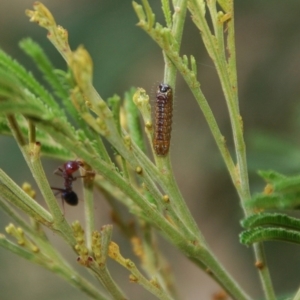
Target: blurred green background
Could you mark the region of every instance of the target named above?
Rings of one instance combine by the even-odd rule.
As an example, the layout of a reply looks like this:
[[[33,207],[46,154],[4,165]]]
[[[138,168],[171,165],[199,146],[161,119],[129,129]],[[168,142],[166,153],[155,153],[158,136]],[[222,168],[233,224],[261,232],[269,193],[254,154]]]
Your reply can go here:
[[[261,191],[263,184],[256,175],[256,170],[270,168],[288,174],[299,174],[300,163],[298,131],[300,126],[299,118],[300,66],[300,5],[298,0],[282,1],[249,1],[235,0],[237,62],[240,105],[247,147],[252,192]],[[178,183],[195,218],[214,252],[249,294],[257,298],[263,296],[254,264],[252,250],[239,244],[238,234],[241,230],[239,223],[242,215],[237,196],[202,114],[182,78],[178,76],[176,91],[171,150],[171,158]],[[104,99],[116,93],[122,96],[131,86],[144,87],[153,98],[157,83],[162,81],[164,68],[162,54],[159,48],[142,30],[135,26],[137,20],[130,1],[118,0],[50,0],[42,2],[50,9],[58,23],[68,30],[72,50],[82,43],[91,54],[94,62],[94,85]],[[86,296],[49,272],[31,264],[0,248],[0,299],[46,300],[51,299],[87,299]],[[31,62],[18,47],[18,41],[28,35],[41,44],[57,68],[65,69],[65,63],[46,38],[46,31],[35,24],[29,23],[24,11],[32,8],[33,1],[23,0],[1,0],[0,5],[0,47],[39,76]],[[232,148],[231,130],[226,107],[214,66],[206,54],[198,32],[188,16],[185,28],[182,49],[182,54],[193,54],[196,58],[201,85],[230,147]],[[211,280],[165,241],[160,240],[160,245],[170,260],[182,299],[211,299],[211,295],[220,290]],[[299,246],[277,243],[266,243],[266,250],[274,284],[278,293],[288,293],[298,288],[300,272],[296,266],[300,265]],[[13,139],[0,136],[0,166],[19,184],[26,180],[33,184],[33,180]],[[118,277],[118,281],[131,299],[155,299],[137,285],[128,282],[128,273],[112,262],[112,273]],[[109,209],[101,195],[97,195],[96,213],[98,227],[111,222],[109,218]],[[76,257],[53,233],[49,233],[50,237],[74,267],[84,273],[83,269],[75,263]],[[61,186],[61,179],[52,175],[61,162],[44,159],[44,165],[52,185]],[[65,216],[71,221],[82,218],[82,203],[77,207],[66,207]],[[115,228],[114,238],[120,245],[124,255],[133,258],[128,244]],[[149,0],[158,17],[162,21],[160,0]],[[0,212],[0,233],[10,220]],[[80,195],[80,182],[75,188]]]

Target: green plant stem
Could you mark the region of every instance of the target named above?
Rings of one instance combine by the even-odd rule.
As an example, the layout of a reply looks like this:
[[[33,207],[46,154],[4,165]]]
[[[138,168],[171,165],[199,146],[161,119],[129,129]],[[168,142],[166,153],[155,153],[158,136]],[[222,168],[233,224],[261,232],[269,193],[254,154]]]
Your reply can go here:
[[[177,42],[178,48],[177,50],[180,51],[179,50],[181,43],[183,32],[184,25],[186,17],[187,5],[188,0],[177,0],[174,7],[175,12],[174,13],[172,30],[172,34]]]
[[[107,290],[113,297],[115,299],[122,300],[126,300],[127,298],[125,294],[115,282],[112,278],[107,268],[106,263],[108,255],[108,248],[111,240],[112,232],[112,225],[104,225],[101,229],[100,239],[100,243],[96,246],[95,243],[92,245],[97,247],[94,249],[94,254],[96,257],[96,261],[94,261],[89,264],[89,268],[93,271],[98,279],[104,286]],[[95,251],[99,254],[97,256]],[[97,248],[100,246],[100,249]]]
[[[105,264],[107,259],[108,255],[109,246],[111,241],[112,235],[113,226],[111,225],[103,225],[101,229],[100,243],[101,245],[100,258],[99,260],[100,264]]]
[[[240,300],[251,300],[251,297],[246,294],[243,290],[237,283],[226,271],[222,266],[218,260],[212,255],[212,253],[207,250],[203,249],[198,249],[195,254],[191,259],[194,262],[201,267],[203,267],[203,262],[207,267],[206,271],[208,274],[210,276],[224,288],[233,299]]]
[[[238,174],[233,177],[239,180],[234,180],[246,217],[250,211],[245,207],[244,203],[251,198],[250,193],[248,175],[245,144],[243,136],[243,126],[241,117],[239,113],[237,94],[237,83],[235,82],[236,76],[230,76],[228,73],[228,68],[226,61],[223,38],[223,25],[222,28],[222,32],[218,31],[218,24],[214,23],[215,32],[217,36],[222,36],[222,38],[217,39],[219,45],[216,45],[216,39],[211,33],[201,9],[200,5],[197,1],[192,0],[191,4],[193,19],[195,23],[202,33],[203,40],[206,46],[208,52],[215,64],[221,83],[222,88],[225,96],[231,122],[237,160]],[[265,294],[268,300],[276,299],[269,272],[266,262],[264,252],[263,245],[260,245],[254,248],[256,259],[264,264],[264,269],[259,273]],[[230,31],[230,40],[227,41],[231,43],[229,50],[235,54],[234,39],[234,32]],[[217,15],[215,10],[210,5],[210,10],[212,13],[212,19],[216,22]],[[231,60],[230,71],[231,74],[236,74],[235,63],[234,65]],[[231,5],[232,14],[229,27],[234,27],[233,16],[233,5]]]
[[[91,283],[81,276],[75,273],[74,274],[74,270],[70,270],[67,272],[65,272],[61,274],[61,276],[68,280],[71,284],[91,297],[91,298],[99,300],[108,300],[108,298],[90,284]]]
[[[227,272],[222,266],[220,262],[216,259],[212,253],[208,248],[201,245],[194,244],[188,241],[182,242],[178,239],[174,240],[171,235],[171,242],[177,246],[187,257],[202,269],[211,277],[223,287],[233,299],[240,300],[249,300],[252,298],[246,294],[243,290],[237,283]],[[170,236],[166,236],[166,238],[170,239]]]
[[[247,169],[245,145],[243,137],[241,119],[237,105],[236,96],[234,96],[234,92],[230,83],[226,65],[225,53],[220,51],[224,47],[219,45],[220,43],[211,33],[205,18],[202,13],[202,9],[198,1],[192,0],[190,7],[193,16],[193,20],[197,26],[202,32],[202,36],[207,50],[215,65],[220,79],[223,92],[225,96],[231,122],[238,165],[238,173],[232,178],[235,178],[234,182],[242,202],[250,199],[250,194],[248,180],[248,173]],[[216,45],[217,41],[218,45]]]
[[[26,141],[22,133],[14,116],[12,115],[7,115],[7,120],[10,128],[18,144],[22,147],[26,145]]]
[[[95,264],[97,263],[91,263],[90,268],[98,279],[103,285],[106,289],[113,297],[113,299],[120,300],[125,300],[129,299],[126,296],[120,289],[116,284],[112,278],[105,264],[99,269],[99,266]]]
[[[192,92],[208,124],[217,145],[224,161],[228,170],[234,185],[239,193],[239,181],[237,175],[237,171],[234,163],[226,145],[226,141],[220,130],[216,120],[210,107],[207,101],[200,88],[200,85],[194,76],[193,72],[189,71],[186,66],[183,62],[178,53],[171,51],[166,51],[167,54],[172,60],[177,69],[178,69],[188,85]],[[160,45],[162,48],[163,46],[161,43]]]
[[[233,18],[230,22],[230,26],[227,26],[228,33],[227,37],[227,41],[226,45],[228,50],[229,55],[228,59],[228,63],[227,65],[229,78],[231,83],[231,87],[234,92],[233,95],[235,98],[237,108],[239,111],[238,98],[238,90],[236,66],[236,59],[235,38],[235,31],[234,20]],[[233,15],[234,17],[234,9],[233,0],[228,2],[227,1],[228,8],[225,12],[230,14],[232,18]]]
[[[176,289],[175,284],[170,271],[168,269],[169,265],[158,249],[154,234],[153,233],[153,228],[151,224],[145,222],[142,226],[143,229],[142,234],[142,243],[143,253],[141,256],[141,261],[143,269],[147,272],[148,276],[151,277],[155,276],[162,287],[166,291],[174,298],[178,298]]]
[[[165,183],[165,186],[170,194],[171,199],[174,203],[176,207],[176,210],[183,222],[193,233],[203,241],[203,238],[196,223],[191,214],[181,194],[175,179],[170,159],[170,155],[169,154],[164,157],[155,157],[156,163]],[[187,0],[178,0],[175,9],[177,9],[174,14],[173,21],[173,25],[171,30],[172,34],[175,39],[177,43],[176,51],[179,51],[181,42],[185,19],[186,18]],[[172,62],[164,52],[165,67],[164,72],[164,82],[168,84],[172,87],[173,91],[173,99],[174,99],[177,70],[176,66]]]
[[[273,285],[270,274],[266,258],[263,243],[256,243],[253,245],[255,256],[256,262],[262,263],[262,268],[258,268],[259,276],[262,284],[263,290],[267,300],[276,300],[276,296],[274,290]]]
[[[119,250],[119,246],[116,244],[112,242],[109,246],[109,256],[121,265],[130,271],[131,275],[130,276],[130,280],[141,285],[142,286],[147,290],[158,298],[162,300],[172,300],[172,298],[157,282],[155,278],[153,278],[149,280],[143,276],[143,275],[138,269],[134,263],[129,259],[125,259],[121,254]]]
[[[108,163],[111,163],[111,159],[105,147],[102,139],[97,132],[93,132],[94,137],[97,142],[96,145],[98,152],[100,155],[100,157]]]
[[[95,211],[94,204],[94,196],[93,189],[94,185],[92,180],[88,178],[86,180],[85,177],[83,181],[84,201],[85,221],[86,225],[85,229],[86,233],[86,238],[87,248],[91,250],[91,246],[92,242],[91,241],[92,233],[95,229],[95,218],[94,209]]]
[[[28,137],[29,143],[35,143],[36,141],[36,132],[35,125],[32,123],[34,122],[28,121]]]
[[[134,276],[137,280],[137,282],[141,285],[147,290],[158,298],[162,300],[172,300],[173,298],[166,292],[160,287],[159,288],[154,284],[145,278],[142,274],[136,267],[132,262],[132,265],[128,269]]]
[[[246,150],[243,136],[242,121],[239,112],[237,97],[237,86],[236,82],[231,82],[226,63],[225,51],[223,47],[223,39],[218,39],[218,47],[216,47],[215,41],[209,29],[203,14],[201,14],[201,8],[196,0],[192,0],[193,6],[193,10],[196,9],[194,21],[202,31],[207,50],[214,62],[219,76],[229,112],[232,128],[236,153],[238,169],[238,175],[239,179],[235,185],[239,194],[242,206],[247,217],[250,211],[244,205],[245,201],[249,200],[251,196],[250,195],[248,175],[246,156]],[[260,277],[266,297],[270,300],[276,299],[269,272],[265,258],[263,245],[258,245],[254,247],[256,259],[264,264],[264,268],[260,272]],[[231,43],[230,47],[231,51],[235,53],[234,48],[234,32],[231,31],[231,40],[227,40]],[[231,64],[231,74],[236,74],[235,65]],[[233,5],[232,8],[232,19],[229,27],[233,27]],[[218,32],[216,24],[215,29],[218,36],[222,35]]]
[[[204,239],[201,233],[184,200],[181,194],[175,179],[170,160],[170,156],[169,155],[163,158],[156,158],[158,166],[162,173],[163,174],[162,179],[165,187],[169,194],[171,200],[171,204],[174,204],[176,208],[176,212],[178,213],[179,217],[188,229],[194,234],[196,239],[200,239],[203,243]]]
[[[153,197],[159,200],[157,200],[158,207],[162,210],[167,211],[172,220],[176,225],[184,234],[188,236],[193,233],[195,241],[199,235],[198,230],[200,229],[196,228],[194,234],[192,229],[188,227],[188,222],[185,221],[185,217],[187,219],[192,218],[187,208],[179,191],[175,180],[172,175],[170,161],[166,157],[162,158],[165,164],[159,164],[161,158],[155,157],[158,167],[155,167],[136,145],[132,145],[136,157],[144,167],[145,171],[145,176],[147,187]],[[155,178],[162,187],[167,194],[171,201],[163,202],[163,196],[158,190],[151,178]],[[169,161],[169,167],[166,167],[166,162]],[[159,165],[161,168],[159,169]]]
[[[175,179],[169,155],[167,155],[165,159],[159,160],[160,163],[158,165],[160,170],[164,170],[166,173],[165,180],[166,178],[166,184],[171,192],[170,195],[177,195],[173,198],[178,211],[183,219],[183,222],[189,227],[191,231],[203,241],[203,237],[182,196],[179,189]],[[179,52],[181,43],[184,24],[186,16],[187,4],[187,0],[179,0],[176,4],[174,16],[172,29],[171,31],[177,43],[178,47],[176,50]],[[176,66],[172,62],[164,52],[165,63],[164,78],[164,82],[169,83],[173,89],[173,99],[174,99],[177,70]]]

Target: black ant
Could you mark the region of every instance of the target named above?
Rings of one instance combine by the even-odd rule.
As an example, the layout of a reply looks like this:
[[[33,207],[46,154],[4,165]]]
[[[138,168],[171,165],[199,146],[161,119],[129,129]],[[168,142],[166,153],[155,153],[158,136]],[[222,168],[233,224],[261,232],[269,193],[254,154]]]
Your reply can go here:
[[[61,195],[62,201],[64,204],[64,201],[70,205],[74,206],[78,204],[78,197],[76,193],[72,190],[72,183],[78,178],[85,177],[83,176],[74,177],[73,174],[75,172],[81,167],[83,167],[83,163],[80,161],[74,160],[76,161],[69,161],[63,164],[63,166],[58,168],[54,173],[58,175],[63,177],[65,181],[64,184],[64,188],[61,188],[51,187],[52,189],[57,191],[62,194]]]

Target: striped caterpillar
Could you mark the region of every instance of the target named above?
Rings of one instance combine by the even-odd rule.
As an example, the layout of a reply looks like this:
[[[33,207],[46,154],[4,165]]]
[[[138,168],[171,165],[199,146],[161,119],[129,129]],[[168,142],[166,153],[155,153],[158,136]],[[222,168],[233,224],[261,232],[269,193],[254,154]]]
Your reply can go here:
[[[172,89],[168,84],[161,83],[158,87],[156,94],[155,119],[155,129],[154,134],[153,145],[156,155],[163,156],[167,154],[169,150],[170,144],[171,135],[172,119],[173,97]]]

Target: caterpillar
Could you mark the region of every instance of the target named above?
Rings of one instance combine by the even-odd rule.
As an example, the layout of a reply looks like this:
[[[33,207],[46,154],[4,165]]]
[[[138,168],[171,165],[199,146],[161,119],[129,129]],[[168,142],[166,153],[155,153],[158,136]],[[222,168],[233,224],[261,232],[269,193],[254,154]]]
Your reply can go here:
[[[153,147],[157,156],[163,156],[167,154],[169,150],[170,144],[171,134],[172,120],[173,94],[172,89],[168,84],[160,83],[157,89],[156,95],[155,118],[155,128],[153,142]]]

